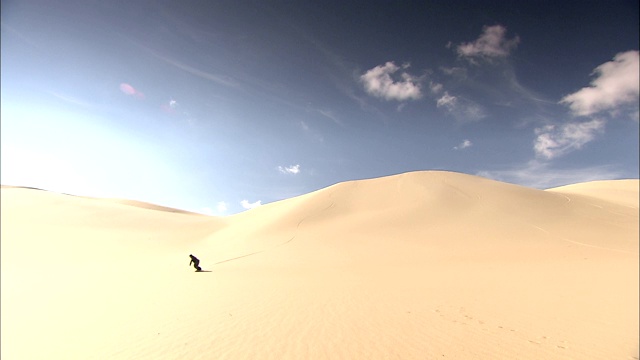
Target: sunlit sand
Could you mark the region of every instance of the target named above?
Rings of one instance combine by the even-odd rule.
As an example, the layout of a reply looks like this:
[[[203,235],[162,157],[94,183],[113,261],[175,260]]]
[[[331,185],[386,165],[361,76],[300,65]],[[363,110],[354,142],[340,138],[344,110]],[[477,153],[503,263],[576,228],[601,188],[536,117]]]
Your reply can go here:
[[[458,173],[433,171],[342,183],[298,197],[276,202],[229,217],[210,217],[132,201],[84,198],[25,188],[2,187],[1,260],[1,359],[638,359],[639,311],[638,180],[615,180],[578,184],[542,191]],[[198,256],[203,272],[195,272],[188,254]]]

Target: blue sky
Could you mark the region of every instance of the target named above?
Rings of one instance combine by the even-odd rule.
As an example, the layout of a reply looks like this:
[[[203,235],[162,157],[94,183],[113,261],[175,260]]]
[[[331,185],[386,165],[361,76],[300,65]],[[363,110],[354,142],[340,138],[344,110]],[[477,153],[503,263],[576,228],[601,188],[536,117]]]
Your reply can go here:
[[[638,1],[435,1],[413,2],[387,1],[59,1],[24,0],[2,2],[1,184],[29,186],[78,195],[127,198],[216,215],[229,215],[260,205],[306,193],[340,182],[421,170],[452,170],[537,188],[547,188],[576,182],[605,179],[639,178],[638,68],[639,16]]]

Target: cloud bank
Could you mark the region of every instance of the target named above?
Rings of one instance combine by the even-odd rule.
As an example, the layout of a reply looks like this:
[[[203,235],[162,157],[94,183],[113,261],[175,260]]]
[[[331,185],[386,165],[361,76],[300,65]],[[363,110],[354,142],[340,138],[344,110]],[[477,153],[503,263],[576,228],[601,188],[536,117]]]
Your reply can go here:
[[[408,64],[399,67],[392,62],[387,62],[386,64],[377,66],[369,70],[364,74],[359,77],[364,86],[365,91],[370,95],[390,101],[391,100],[403,101],[412,99],[415,100],[422,98],[421,87],[419,83],[419,79],[403,71],[399,74],[399,79],[395,80],[391,76],[401,70],[408,68]]]
[[[560,102],[569,106],[574,115],[583,116],[587,116],[592,115],[601,111],[613,110],[620,105],[628,103],[638,103],[640,75],[639,74],[639,51],[627,51],[616,55],[613,60],[605,63],[597,67],[593,72],[595,76],[589,87],[585,87],[574,93],[564,97]]]

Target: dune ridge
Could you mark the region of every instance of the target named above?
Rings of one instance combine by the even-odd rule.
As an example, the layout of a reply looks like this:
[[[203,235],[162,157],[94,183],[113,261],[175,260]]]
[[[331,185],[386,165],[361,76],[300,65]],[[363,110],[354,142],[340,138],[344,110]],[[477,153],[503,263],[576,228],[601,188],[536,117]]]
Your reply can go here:
[[[539,190],[454,172],[424,171],[346,182],[227,217],[212,217],[126,200],[84,198],[14,187],[2,187],[2,358],[59,359],[197,358],[208,359],[435,359],[585,359],[638,358],[638,192],[639,180],[600,181]],[[190,252],[199,257],[206,273],[195,273],[188,266]]]
[[[82,198],[116,203],[143,208],[151,210],[164,211],[178,213],[201,215],[201,214],[185,210],[164,206],[136,200],[113,198],[105,198],[85,196],[71,194],[61,193],[54,192],[39,188],[31,187],[18,186],[8,185],[2,185],[2,189],[23,189],[41,191]]]

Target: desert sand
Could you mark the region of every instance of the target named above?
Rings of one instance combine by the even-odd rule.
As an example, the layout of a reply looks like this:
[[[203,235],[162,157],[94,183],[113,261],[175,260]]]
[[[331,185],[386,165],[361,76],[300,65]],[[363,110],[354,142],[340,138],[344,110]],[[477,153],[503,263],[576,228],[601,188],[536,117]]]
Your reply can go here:
[[[343,183],[227,217],[211,217],[133,201],[87,198],[16,187],[1,188],[1,359],[638,359],[639,317],[639,180],[602,181],[538,190],[453,172],[427,171]],[[205,272],[193,272],[188,254],[197,255]]]

